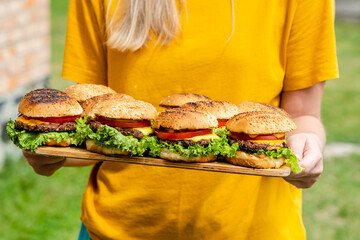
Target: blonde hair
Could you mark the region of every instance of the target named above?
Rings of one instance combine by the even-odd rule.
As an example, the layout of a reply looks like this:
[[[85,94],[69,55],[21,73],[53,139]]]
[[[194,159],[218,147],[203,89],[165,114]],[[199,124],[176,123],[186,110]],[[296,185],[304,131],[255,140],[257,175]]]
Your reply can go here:
[[[184,4],[187,11],[185,0],[118,0],[112,17],[110,17],[110,10],[113,0],[110,0],[108,6],[106,18],[108,39],[106,44],[110,47],[123,52],[128,51],[135,51],[143,47],[151,38],[152,32],[158,39],[156,43],[157,45],[160,41],[162,45],[168,45],[180,29],[181,31],[179,17],[181,10]],[[235,23],[234,0],[230,0],[232,8],[232,31],[227,41],[230,41],[234,33],[235,27]]]
[[[106,19],[107,25],[107,30],[108,38],[107,43],[110,47],[124,52],[128,50],[135,51],[143,47],[151,39],[150,34],[153,33],[158,36],[158,41],[165,45],[169,44],[174,37],[177,31],[180,27],[179,17],[181,8],[183,4],[184,0],[179,0],[179,11],[175,0],[118,0],[117,4],[112,17],[110,17],[110,7],[112,3],[112,0],[110,0],[108,7]]]

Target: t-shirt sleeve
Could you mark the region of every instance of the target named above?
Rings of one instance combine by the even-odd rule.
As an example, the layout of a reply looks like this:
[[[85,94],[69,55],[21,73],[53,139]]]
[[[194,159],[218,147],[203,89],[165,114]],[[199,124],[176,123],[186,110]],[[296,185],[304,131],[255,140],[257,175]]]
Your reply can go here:
[[[103,1],[80,0],[70,0],[69,4],[66,37],[64,57],[62,74],[62,78],[80,83],[90,83],[107,85],[107,69],[106,65],[107,53],[105,42],[104,19],[99,4]]]
[[[338,78],[338,68],[335,42],[334,19],[334,0],[298,0],[295,14],[293,20],[286,52],[286,69],[284,83],[284,91],[292,91],[305,88],[310,87],[322,81]]]

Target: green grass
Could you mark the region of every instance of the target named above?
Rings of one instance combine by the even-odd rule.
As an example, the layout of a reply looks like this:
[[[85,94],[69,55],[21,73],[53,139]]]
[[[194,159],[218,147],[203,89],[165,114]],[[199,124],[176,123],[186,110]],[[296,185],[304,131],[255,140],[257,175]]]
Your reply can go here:
[[[6,161],[6,164],[0,172],[0,193],[1,205],[0,210],[0,239],[14,240],[47,239],[76,239],[80,228],[80,207],[82,194],[85,189],[90,168],[89,167],[79,168],[63,168],[59,170],[50,178],[37,175],[27,163],[24,158],[19,161]]]
[[[338,22],[336,25],[336,30],[338,54],[340,74],[340,79],[328,81],[326,84],[323,100],[322,117],[326,129],[329,142],[349,142],[360,143],[360,73],[360,23]]]
[[[0,172],[0,239],[15,240],[30,239],[76,239],[80,225],[80,206],[82,193],[84,192],[90,168],[63,168],[59,170],[50,178],[40,176],[34,173],[31,167],[23,159],[19,161],[8,161],[4,168]],[[360,156],[352,156],[325,160],[324,173],[318,182],[310,189],[304,191],[303,215],[309,239],[315,240],[320,239],[358,239],[360,234],[360,200],[360,175],[356,173],[360,172]],[[328,135],[328,142],[344,141],[360,143],[360,43],[360,25],[355,23],[337,22],[336,27],[339,62],[341,79],[329,81],[326,85],[323,104],[323,119]],[[67,1],[53,0],[51,4],[51,45],[52,55],[51,59],[52,69],[50,83],[51,87],[63,89],[71,83],[60,78],[65,37]]]
[[[327,159],[324,163],[324,172],[320,179],[312,188],[308,189],[303,192],[303,213],[304,221],[307,231],[308,239],[314,240],[349,239],[359,239],[360,229],[360,200],[360,177],[359,173],[360,169],[360,156],[352,156],[348,157]]]

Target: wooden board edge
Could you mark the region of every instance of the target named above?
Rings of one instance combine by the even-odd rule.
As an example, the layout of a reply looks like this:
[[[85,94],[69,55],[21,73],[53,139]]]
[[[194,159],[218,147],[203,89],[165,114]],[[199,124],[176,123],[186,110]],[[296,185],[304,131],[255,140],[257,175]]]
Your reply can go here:
[[[197,163],[175,162],[164,160],[164,159],[148,157],[116,156],[109,156],[91,152],[87,151],[86,149],[73,147],[56,147],[42,146],[44,147],[39,147],[36,151],[37,154],[49,156],[60,156],[78,159],[87,160],[91,160],[108,161],[125,163],[132,164],[136,164],[154,166],[178,168],[187,169],[207,171],[215,172],[239,174],[254,175],[260,176],[275,177],[285,177],[290,175],[290,167],[285,165],[278,169],[258,169],[252,168],[233,165],[229,163],[217,161],[213,162],[205,163]]]

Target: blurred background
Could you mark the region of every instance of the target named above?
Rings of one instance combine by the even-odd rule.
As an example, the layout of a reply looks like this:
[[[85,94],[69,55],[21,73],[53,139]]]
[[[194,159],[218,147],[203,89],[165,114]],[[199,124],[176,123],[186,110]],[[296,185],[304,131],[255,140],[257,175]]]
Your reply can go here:
[[[49,178],[37,175],[21,156],[21,151],[8,142],[5,129],[8,118],[16,118],[18,102],[27,91],[40,87],[47,86],[61,90],[72,84],[60,78],[66,29],[67,1],[61,0],[1,0],[0,6],[0,156],[0,239],[77,239],[80,226],[80,210],[81,196],[85,189],[90,168],[62,168]],[[360,239],[360,111],[360,0],[336,0],[336,35],[341,79],[327,81],[323,102],[322,116],[327,132],[328,144],[325,154],[323,176],[312,188],[303,191],[303,217],[309,239]]]

